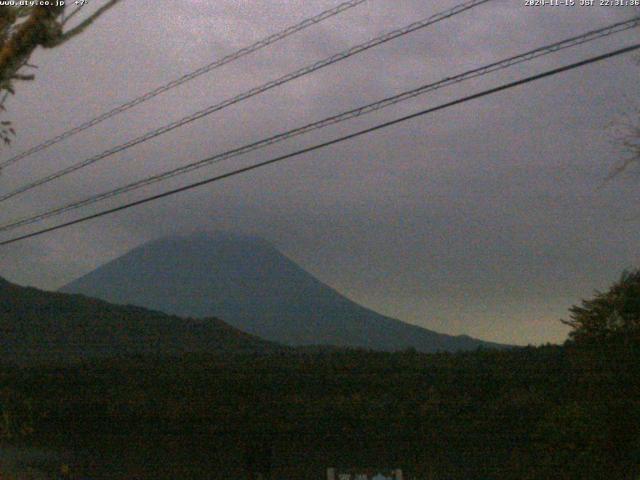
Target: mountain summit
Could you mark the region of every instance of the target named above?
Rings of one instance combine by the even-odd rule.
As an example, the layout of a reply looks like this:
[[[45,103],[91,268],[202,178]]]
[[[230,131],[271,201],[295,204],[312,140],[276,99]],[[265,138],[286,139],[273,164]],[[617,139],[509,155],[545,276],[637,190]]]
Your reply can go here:
[[[147,243],[63,287],[61,292],[78,293],[119,304],[131,304],[185,317],[217,317],[237,328],[265,339],[293,345],[330,345],[359,347],[382,350],[416,349],[424,352],[465,350],[499,345],[473,339],[467,336],[453,336],[441,334],[384,316],[357,304],[321,282],[285,256],[269,243],[258,237],[225,233],[167,237]]]

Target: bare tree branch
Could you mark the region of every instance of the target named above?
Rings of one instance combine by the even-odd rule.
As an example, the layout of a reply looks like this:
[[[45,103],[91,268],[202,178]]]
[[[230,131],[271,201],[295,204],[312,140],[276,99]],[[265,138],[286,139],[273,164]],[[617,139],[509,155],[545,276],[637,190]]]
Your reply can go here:
[[[29,81],[35,78],[33,74],[24,74],[19,72],[22,67],[37,68],[27,62],[37,47],[54,48],[62,44],[83,32],[101,16],[121,0],[109,0],[103,5],[73,28],[64,33],[64,25],[80,11],[81,7],[76,8],[70,15],[64,18],[65,6],[16,6],[0,5],[0,92],[4,91],[4,95],[0,102],[0,112],[5,110],[4,104],[8,95],[15,94],[14,81]],[[9,121],[0,122],[0,140],[6,144],[10,142],[10,138],[15,132]]]
[[[640,107],[636,107],[632,113],[625,113],[623,119],[614,123],[613,127],[610,129],[613,141],[617,145],[623,149],[627,155],[615,165],[612,168],[609,174],[605,179],[605,183],[620,175],[625,172],[629,172],[631,168],[640,164]]]
[[[79,13],[86,4],[81,4],[75,9],[67,16],[65,16],[61,23],[63,26],[67,24],[77,13]]]
[[[58,46],[81,33],[103,14],[121,1],[119,0],[109,0],[106,4],[101,7],[95,12],[84,20],[78,25],[72,29],[62,34],[52,42],[43,46],[47,48],[50,48]]]

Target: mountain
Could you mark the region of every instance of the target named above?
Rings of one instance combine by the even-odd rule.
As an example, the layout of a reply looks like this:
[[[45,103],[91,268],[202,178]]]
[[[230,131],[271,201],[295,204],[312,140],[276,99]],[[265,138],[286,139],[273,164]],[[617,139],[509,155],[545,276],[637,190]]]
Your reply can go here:
[[[202,233],[184,237],[167,237],[147,243],[112,261],[65,286],[61,292],[79,293],[120,304],[134,304],[176,315],[195,317],[215,316],[244,331],[266,339],[293,345],[315,345],[319,344],[360,347],[383,350],[397,350],[411,347],[424,352],[465,350],[500,346],[463,336],[451,336],[437,333],[384,316],[353,302],[318,280],[282,254],[268,242],[258,237],[225,233],[209,234]]]
[[[134,306],[120,306],[78,295],[48,292],[32,288],[18,286],[0,278],[0,357],[3,361],[21,363],[36,361],[65,361],[99,357],[142,354],[156,354],[171,355],[190,352],[230,352],[263,351],[280,348],[233,328],[220,320],[213,318],[202,320],[184,319]]]

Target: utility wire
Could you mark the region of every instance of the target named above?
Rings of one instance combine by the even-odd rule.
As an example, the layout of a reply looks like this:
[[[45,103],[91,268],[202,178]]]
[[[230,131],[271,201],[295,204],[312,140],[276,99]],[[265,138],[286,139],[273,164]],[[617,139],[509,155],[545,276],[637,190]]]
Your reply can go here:
[[[640,17],[595,30],[548,45],[477,68],[380,100],[273,136],[155,175],[139,180],[118,188],[77,201],[34,215],[15,220],[0,226],[0,232],[8,231],[49,218],[129,192],[188,172],[269,146],[303,134],[374,112],[435,90],[475,78],[553,53],[631,29],[640,25]]]
[[[233,97],[164,126],[146,133],[132,140],[34,181],[0,196],[0,202],[14,197],[20,194],[97,162],[103,159],[159,136],[230,106],[301,77],[397,38],[434,24],[492,0],[470,0],[443,12],[435,14],[426,19],[418,21],[399,29],[392,31],[300,69]]]
[[[397,124],[476,99],[487,96],[568,71],[590,64],[598,62],[640,49],[640,43],[630,46],[547,71],[461,98],[380,124],[306,148],[229,172],[135,201],[77,219],[13,238],[0,242],[0,247],[23,240],[81,223],[166,197],[251,171],[320,149],[373,132],[384,129]]]
[[[154,89],[132,100],[118,106],[88,121],[66,131],[10,158],[0,163],[0,169],[4,168],[45,149],[50,147],[74,135],[90,128],[108,119],[202,75],[264,48],[307,28],[357,6],[369,0],[352,0],[325,11],[317,15],[269,36],[211,63],[210,63]],[[66,20],[68,20],[83,7],[79,6]]]

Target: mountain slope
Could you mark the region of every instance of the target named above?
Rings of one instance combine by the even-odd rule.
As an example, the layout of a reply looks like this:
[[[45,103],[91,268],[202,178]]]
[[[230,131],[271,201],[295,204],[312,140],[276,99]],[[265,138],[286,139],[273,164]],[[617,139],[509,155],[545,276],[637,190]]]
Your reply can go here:
[[[451,336],[440,334],[387,317],[356,304],[321,282],[283,255],[267,242],[257,237],[226,234],[198,234],[193,236],[163,238],[141,246],[67,285],[61,291],[84,294],[121,304],[135,304],[177,315],[197,317],[215,316],[242,330],[266,339],[294,345],[325,344],[387,350],[396,350],[411,347],[428,352],[443,350],[450,351],[473,349],[479,346],[498,346],[463,336]]]
[[[0,356],[4,361],[23,362],[46,360],[65,361],[86,358],[138,354],[176,354],[188,352],[211,352],[261,351],[277,347],[237,330],[217,319],[196,320],[179,318],[133,306],[120,306],[82,296],[48,292],[15,285],[0,278]]]

